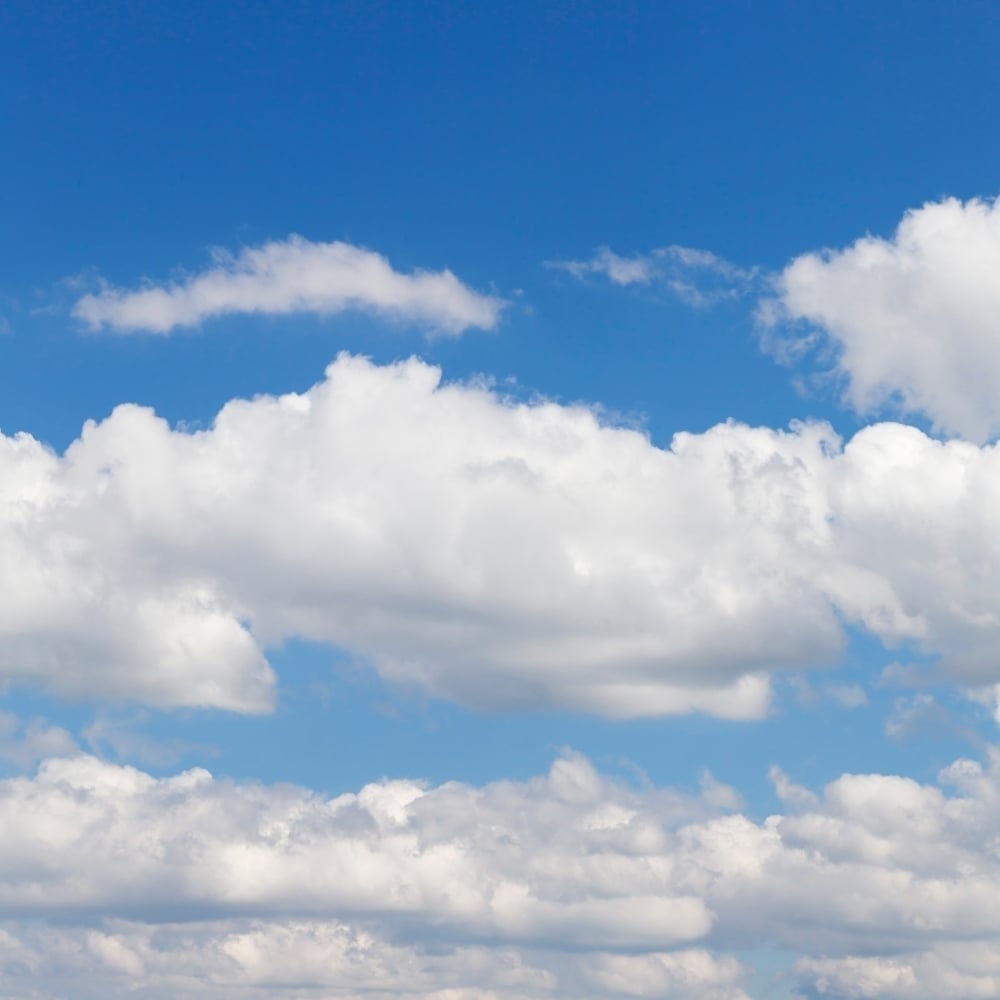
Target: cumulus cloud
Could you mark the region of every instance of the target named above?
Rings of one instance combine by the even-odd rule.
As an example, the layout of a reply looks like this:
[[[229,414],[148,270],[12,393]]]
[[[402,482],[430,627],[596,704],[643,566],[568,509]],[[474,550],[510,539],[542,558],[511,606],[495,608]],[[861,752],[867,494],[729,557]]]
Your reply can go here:
[[[332,920],[287,919],[204,921],[152,926],[131,921],[105,921],[96,928],[0,926],[0,970],[7,988],[20,989],[16,996],[54,1000],[70,995],[81,1000],[102,1000],[110,996],[136,996],[136,988],[152,1000],[217,997],[298,1000],[305,995],[323,1000],[398,997],[410,1000],[534,1000],[566,998],[592,1000],[613,996],[654,997],[669,1000],[749,1000],[738,984],[746,973],[737,960],[696,949],[640,956],[599,953],[578,954],[481,946],[422,946],[394,943],[368,927]]]
[[[923,1000],[928,997],[955,998],[994,998],[1000,995],[1000,962],[995,941],[970,944],[943,942],[932,950],[891,956],[856,955],[833,959],[802,959],[796,966],[800,988],[807,997],[859,1000]]]
[[[231,401],[206,431],[176,431],[145,408],[122,406],[57,456],[26,434],[0,439],[0,680],[40,684],[68,696],[131,699],[159,706],[204,705],[254,713],[270,709],[276,683],[264,650],[292,636],[332,644],[366,657],[384,678],[480,708],[564,707],[623,717],[701,711],[734,718],[758,718],[768,709],[769,671],[836,660],[848,621],[890,644],[909,641],[940,657],[939,673],[967,685],[997,684],[1000,592],[1000,450],[932,440],[915,429],[887,423],[867,428],[844,446],[825,425],[804,424],[782,431],[726,423],[701,434],[681,434],[664,450],[636,431],[605,425],[586,407],[508,401],[481,385],[441,385],[439,370],[414,359],[386,367],[343,355],[308,393]]]
[[[47,761],[33,778],[0,782],[0,916],[4,917],[0,969],[6,986],[80,981],[74,996],[106,996],[140,989],[148,996],[300,996],[302,989],[337,996],[399,995],[474,1000],[621,995],[745,1000],[740,963],[688,944],[708,932],[713,917],[702,899],[670,891],[671,874],[654,861],[673,824],[718,815],[717,794],[695,795],[664,789],[636,793],[599,775],[585,758],[567,751],[546,774],[525,783],[500,782],[479,788],[455,783],[431,787],[409,780],[387,780],[330,799],[300,788],[219,781],[200,768],[162,779],[83,755]]]
[[[722,300],[739,298],[751,290],[758,278],[758,269],[741,268],[709,251],[675,245],[655,249],[647,254],[620,256],[606,247],[598,248],[590,258],[581,260],[555,260],[545,262],[545,266],[566,272],[579,279],[591,276],[601,276],[620,286],[656,284],[667,289],[691,307],[706,307]]]
[[[294,235],[283,241],[273,241],[232,254],[217,251],[212,268],[165,285],[147,284],[134,291],[110,287],[78,299],[72,314],[94,330],[108,328],[123,332],[143,331],[164,335],[179,327],[195,326],[209,318],[229,314],[256,314],[279,315],[300,312],[328,315],[351,309],[363,309],[396,320],[427,326],[431,331],[455,335],[471,327],[491,329],[497,325],[504,303],[499,297],[470,290],[451,271],[402,273],[394,270],[388,260],[378,253],[343,242],[313,242]]]
[[[843,997],[1000,996],[1000,967],[995,950],[1000,894],[996,831],[1000,818],[1000,755],[955,762],[931,785],[894,775],[846,774],[814,794],[773,771],[789,811],[756,821],[712,797],[653,787],[636,790],[599,774],[585,758],[568,750],[537,778],[476,786],[387,779],[329,799],[301,788],[224,781],[198,769],[164,779],[82,755],[45,762],[34,777],[0,780],[0,970],[8,987],[34,974],[34,988],[74,975],[97,997],[142,989],[145,996],[300,995],[304,989],[358,997],[386,991],[419,997],[489,998],[643,996],[745,1000],[746,969],[732,955],[768,945],[797,957],[795,972],[806,995]]]
[[[961,201],[951,198],[907,212],[891,239],[867,235],[846,248],[805,254],[792,261],[777,278],[777,301],[764,308],[772,322],[779,319],[808,322],[836,351],[836,369],[846,381],[846,400],[864,414],[888,405],[927,415],[939,429],[980,442],[1000,434],[1000,397],[996,392],[1000,367],[1000,201]]]
[[[13,779],[0,786],[0,811],[5,817],[0,840],[0,858],[25,860],[0,872],[0,911],[49,916],[82,909],[125,919],[139,911],[209,916],[280,915],[323,917],[344,914],[413,923],[412,932],[471,942],[486,940],[521,944],[657,950],[702,938],[712,924],[712,915],[701,898],[673,890],[665,877],[643,884],[642,865],[616,874],[613,858],[660,843],[664,835],[652,818],[628,809],[629,791],[612,787],[583,757],[571,753],[557,760],[548,775],[523,784],[500,783],[481,789],[455,784],[429,788],[410,780],[389,780],[328,800],[300,788],[219,782],[200,768],[164,780],[85,756],[48,760],[33,779]],[[669,792],[646,797],[662,819],[713,814],[717,807],[701,798]],[[580,863],[576,850],[590,842],[594,860]],[[47,857],[44,873],[28,860]],[[518,817],[513,829],[506,814],[512,808]],[[563,832],[555,835],[550,822],[558,819]]]

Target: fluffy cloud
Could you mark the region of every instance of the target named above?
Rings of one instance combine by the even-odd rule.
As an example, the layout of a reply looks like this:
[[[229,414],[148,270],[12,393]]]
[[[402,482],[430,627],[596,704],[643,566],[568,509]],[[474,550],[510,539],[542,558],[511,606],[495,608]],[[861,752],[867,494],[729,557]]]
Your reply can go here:
[[[671,872],[651,870],[648,861],[633,862],[665,844],[661,821],[715,812],[711,802],[667,792],[629,807],[630,792],[610,786],[578,755],[559,758],[548,775],[526,784],[502,783],[479,789],[452,783],[430,789],[410,780],[385,781],[327,801],[300,788],[241,785],[217,781],[202,769],[163,779],[82,756],[48,761],[34,779],[13,779],[1,784],[0,911],[49,916],[80,910],[127,918],[138,909],[153,914],[186,913],[189,917],[292,914],[316,919],[346,914],[412,926],[411,933],[473,943],[487,939],[521,945],[656,950],[704,937],[713,917],[700,897],[671,891]]]
[[[295,236],[242,250],[237,256],[217,251],[213,268],[167,285],[147,285],[135,291],[111,288],[80,298],[72,313],[95,331],[107,327],[120,331],[146,331],[165,335],[177,327],[192,326],[215,316],[238,313],[279,314],[306,312],[327,315],[354,308],[366,309],[388,318],[420,324],[439,332],[457,334],[470,327],[490,329],[496,326],[504,304],[501,299],[469,289],[451,271],[400,273],[382,255],[344,242],[316,243]]]
[[[939,428],[980,442],[1000,434],[1000,396],[996,393],[1000,367],[1000,202],[943,200],[906,213],[891,240],[866,235],[844,250],[805,254],[793,260],[777,279],[780,311],[786,319],[803,320],[819,328],[837,350],[837,370],[846,378],[846,399],[862,413],[889,404],[928,415]]]
[[[525,783],[500,782],[480,788],[453,783],[430,788],[409,780],[388,780],[328,800],[301,788],[220,782],[201,769],[162,779],[85,756],[49,760],[34,777],[0,782],[0,913],[8,919],[0,968],[5,984],[86,981],[94,998],[140,988],[149,996],[228,995],[296,996],[306,989],[359,997],[384,991],[431,1000],[621,995],[742,1000],[740,963],[687,944],[705,935],[713,919],[702,899],[672,892],[670,867],[658,859],[674,824],[719,814],[719,785],[696,797],[669,790],[636,793],[603,779],[583,757],[567,752],[546,775]]]
[[[538,1000],[571,997],[575,1000],[598,1000],[607,996],[655,997],[670,1000],[749,1000],[739,985],[745,971],[736,960],[695,949],[639,956],[602,953],[579,954],[480,946],[427,947],[394,943],[365,927],[332,920],[287,919],[204,921],[152,926],[131,921],[109,920],[94,928],[0,925],[0,972],[10,996],[52,1000],[69,995],[85,1000],[141,994],[154,1000],[221,997],[290,1000],[308,995],[321,1000],[402,997],[412,1000]]]
[[[602,425],[587,408],[508,402],[480,385],[441,385],[439,371],[414,359],[385,368],[344,355],[308,393],[231,402],[204,432],[175,431],[147,409],[124,405],[57,456],[25,434],[0,439],[0,680],[39,683],[64,695],[133,699],[160,706],[205,705],[251,712],[269,710],[275,682],[263,650],[292,636],[344,647],[368,658],[385,678],[478,707],[560,706],[624,717],[702,711],[728,717],[758,717],[768,709],[768,671],[834,660],[844,641],[845,620],[890,643],[912,641],[941,656],[940,671],[966,685],[997,683],[1000,591],[1000,450],[932,440],[914,429],[888,423],[865,429],[844,447],[824,425],[795,425],[789,432],[725,424],[660,449],[636,431]]]
[[[580,279],[590,276],[601,276],[620,286],[656,284],[667,289],[689,305],[695,307],[704,307],[725,299],[739,298],[752,288],[758,277],[758,270],[741,268],[709,251],[674,245],[627,257],[618,255],[606,247],[598,248],[588,260],[546,261],[546,267],[564,271]]]
[[[1000,821],[1000,756],[955,762],[934,785],[892,775],[845,774],[817,794],[796,786],[780,770],[773,777],[789,811],[756,821],[721,804],[715,788],[701,796],[660,788],[633,789],[600,775],[585,758],[567,751],[546,775],[524,782],[428,785],[390,779],[329,799],[300,788],[219,781],[201,769],[162,779],[84,756],[47,761],[34,777],[0,781],[0,900],[5,984],[35,974],[36,989],[63,973],[92,983],[95,997],[141,988],[145,995],[299,995],[306,989],[361,996],[384,990],[430,998],[654,996],[743,1000],[746,970],[728,953],[771,945],[799,957],[794,972],[810,997],[1000,997],[1000,964],[996,959],[1000,881],[995,832]]]
[[[802,959],[796,966],[801,990],[809,997],[860,1000],[924,1000],[929,997],[976,999],[1000,997],[1000,961],[995,940],[971,944],[944,942],[930,950],[891,956],[857,955],[834,959]]]

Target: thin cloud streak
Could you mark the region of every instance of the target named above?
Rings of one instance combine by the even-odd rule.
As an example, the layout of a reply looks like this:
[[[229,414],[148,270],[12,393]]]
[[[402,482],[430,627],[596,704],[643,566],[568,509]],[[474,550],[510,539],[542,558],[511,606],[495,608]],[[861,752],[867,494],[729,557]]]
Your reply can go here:
[[[167,334],[178,328],[197,326],[209,318],[237,314],[277,315],[307,313],[326,316],[352,309],[368,310],[384,318],[424,326],[432,333],[457,335],[470,328],[493,329],[498,324],[505,302],[497,296],[480,293],[463,284],[450,270],[397,272],[383,255],[345,242],[312,242],[293,234],[287,239],[242,249],[237,255],[216,251],[213,267],[174,283],[145,285],[137,290],[108,287],[78,299],[72,313],[93,331],[107,330]]]
[[[580,280],[590,277],[602,277],[621,287],[654,285],[665,288],[686,304],[694,308],[706,308],[725,300],[740,299],[754,289],[761,274],[758,268],[741,268],[710,251],[677,245],[655,248],[650,253],[621,256],[605,246],[597,248],[590,258],[577,260],[553,260],[544,262],[545,267],[567,273]]]

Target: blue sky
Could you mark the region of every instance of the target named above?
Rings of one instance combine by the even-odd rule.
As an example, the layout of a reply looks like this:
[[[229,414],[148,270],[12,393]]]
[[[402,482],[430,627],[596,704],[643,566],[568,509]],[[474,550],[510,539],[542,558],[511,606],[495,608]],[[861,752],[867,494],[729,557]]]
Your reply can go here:
[[[8,4],[0,12],[0,433],[0,814],[0,996],[407,997],[415,999],[1000,997],[997,934],[1000,671],[1000,403],[1000,224],[994,96],[1000,89],[997,4],[588,3]]]

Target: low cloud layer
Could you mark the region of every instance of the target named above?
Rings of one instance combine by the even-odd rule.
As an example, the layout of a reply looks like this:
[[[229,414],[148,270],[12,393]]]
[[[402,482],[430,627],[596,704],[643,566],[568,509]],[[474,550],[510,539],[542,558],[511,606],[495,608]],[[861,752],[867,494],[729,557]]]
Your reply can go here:
[[[6,987],[34,1000],[60,1000],[68,996],[85,1000],[137,995],[154,1000],[225,997],[229,1000],[299,1000],[306,996],[329,1000],[399,997],[409,1000],[600,1000],[607,997],[657,997],[666,1000],[750,1000],[740,985],[746,971],[736,959],[696,949],[637,955],[601,952],[580,953],[495,946],[425,946],[397,943],[367,926],[339,920],[291,919],[273,920],[217,920],[154,925],[110,919],[95,927],[0,924],[0,971]]]
[[[421,325],[431,331],[455,335],[471,327],[491,329],[497,325],[504,303],[498,297],[477,292],[464,285],[451,271],[400,273],[381,254],[343,242],[311,242],[298,236],[244,249],[235,255],[217,252],[214,267],[166,285],[148,284],[134,290],[110,288],[80,298],[72,313],[94,330],[109,328],[115,331],[166,334],[179,327],[195,326],[210,318],[232,314],[280,315],[299,312],[329,315],[349,309],[368,310],[388,319]]]
[[[724,423],[702,434],[680,434],[663,450],[636,431],[606,426],[587,408],[510,402],[480,385],[441,385],[439,370],[415,360],[384,367],[343,355],[308,393],[232,401],[205,432],[175,431],[147,409],[123,405],[58,457],[26,434],[0,439],[0,680],[42,685],[62,695],[135,700],[159,706],[202,705],[256,713],[271,708],[275,679],[263,651],[291,636],[332,644],[366,657],[386,679],[480,708],[558,707],[622,717],[700,711],[733,718],[758,718],[768,710],[769,671],[834,662],[845,642],[845,621],[891,645],[907,641],[940,658],[939,673],[965,686],[998,683],[1000,579],[1000,450],[931,440],[913,427],[872,425],[843,446],[825,425],[796,425],[788,432]]]
[[[791,972],[807,997],[1000,996],[1000,967],[992,947],[1000,909],[1000,873],[994,843],[1000,808],[999,762],[957,761],[932,785],[890,775],[845,775],[814,794],[775,769],[773,779],[789,810],[757,822],[741,812],[736,793],[710,781],[700,796],[655,787],[635,790],[603,776],[583,757],[567,751],[538,779],[476,786],[388,780],[330,799],[300,788],[220,781],[200,769],[163,779],[84,756],[47,761],[34,777],[0,781],[0,911],[4,919],[3,971],[8,988],[32,974],[39,990],[62,974],[78,976],[95,998],[141,988],[149,996],[300,995],[303,989],[342,989],[359,998],[385,990],[421,997],[653,996],[745,1000],[747,971],[731,954],[768,946],[799,956]]]
[[[972,200],[964,203],[952,198],[907,212],[892,239],[866,236],[844,249],[805,254],[793,260],[777,278],[779,313],[786,320],[808,322],[836,350],[836,369],[846,380],[846,400],[863,414],[888,406],[927,415],[940,430],[982,442],[1000,433],[1000,298],[1000,201]]]

